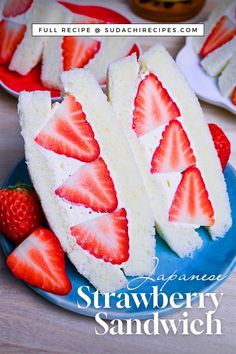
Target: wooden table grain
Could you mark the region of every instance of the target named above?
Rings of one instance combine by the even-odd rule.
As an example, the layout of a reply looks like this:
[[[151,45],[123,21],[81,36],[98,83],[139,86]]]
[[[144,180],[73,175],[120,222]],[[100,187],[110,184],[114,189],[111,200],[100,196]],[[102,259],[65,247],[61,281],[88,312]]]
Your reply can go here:
[[[101,336],[95,336],[95,323],[94,319],[68,312],[48,302],[35,293],[20,281],[12,276],[6,266],[4,256],[0,250],[0,354],[15,353],[51,353],[104,354],[148,354],[168,354],[172,353],[183,354],[195,354],[199,352],[210,354],[232,354],[236,352],[236,271],[230,277],[217,291],[225,294],[217,312],[217,317],[222,320],[223,330],[223,336],[210,336],[204,335],[198,336],[166,335],[162,334],[158,336],[113,336],[109,335]],[[0,182],[2,182],[17,162],[23,155],[23,142],[20,132],[17,114],[17,100],[0,89]],[[205,117],[208,122],[216,122],[225,129],[232,143],[231,163],[236,166],[236,117],[224,110],[202,102]],[[128,6],[128,1],[93,0],[89,1],[83,0],[78,3],[85,4],[91,3],[108,7],[120,11],[134,22],[147,22],[132,14]],[[176,37],[160,39],[174,57],[184,43],[184,39]],[[203,10],[192,22],[203,21],[219,1],[213,0],[208,0]],[[189,319],[204,318],[206,310],[200,310],[195,306],[189,312]],[[157,41],[152,38],[141,38],[140,42],[145,50]],[[181,311],[165,317],[175,319],[181,318]]]

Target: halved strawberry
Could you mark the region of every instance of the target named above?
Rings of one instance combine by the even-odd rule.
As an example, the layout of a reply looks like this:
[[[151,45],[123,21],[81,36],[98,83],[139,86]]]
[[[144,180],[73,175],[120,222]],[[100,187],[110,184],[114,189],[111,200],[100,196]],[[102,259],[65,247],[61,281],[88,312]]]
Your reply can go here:
[[[113,212],[117,208],[118,204],[115,187],[106,164],[100,156],[96,161],[89,163],[83,165],[59,187],[55,191],[56,194],[65,200],[77,205],[82,205],[96,212]]]
[[[166,128],[162,135],[162,139],[159,146],[156,149],[153,155],[151,163],[151,173],[155,173],[157,172],[161,173],[174,172],[181,172],[187,169],[187,168],[196,164],[196,160],[191,147],[190,146],[190,142],[181,124],[178,120],[172,120]]]
[[[98,258],[100,258],[107,262],[114,264],[120,264],[128,260],[129,256],[129,247],[128,224],[127,215],[125,209],[123,208],[109,214],[107,214],[93,219],[87,222],[76,225],[71,227],[71,233],[76,239],[77,243],[91,254]]]
[[[81,104],[75,100],[74,96],[68,95],[59,106],[55,112],[53,119],[50,120],[40,132],[35,139],[38,144],[47,149],[53,151],[58,154],[62,154],[68,157],[78,159],[84,162],[90,162],[96,159],[100,153],[100,149],[98,143],[95,138],[91,125],[87,122],[85,113],[83,112]]]
[[[197,167],[190,167],[182,174],[182,178],[180,183],[175,194],[171,207],[169,211],[169,221],[186,223],[204,226],[210,226],[214,224],[214,211],[211,203],[208,197],[208,193],[206,189],[205,184],[203,180],[200,172]]]
[[[21,41],[23,39],[26,28],[26,26],[21,24],[16,23],[9,20],[2,20],[0,23],[0,64],[8,64],[10,61],[18,45]]]
[[[201,56],[204,57],[216,49],[232,39],[236,34],[236,27],[234,23],[232,22],[228,16],[222,16],[218,21],[204,42],[200,53]]]
[[[232,98],[232,102],[235,106],[236,104],[236,86],[233,91]]]
[[[100,48],[100,42],[91,38],[73,37],[68,37],[68,36],[63,38],[62,47],[63,62],[64,72],[74,68],[82,68],[88,63],[90,59],[94,58],[94,57]]]
[[[155,75],[151,73],[148,75],[140,82],[134,103],[135,108],[133,114],[133,123],[132,127],[135,131],[138,137],[143,135],[147,133],[161,125],[168,123],[170,120],[175,119],[180,116],[180,112],[177,106],[173,101],[169,95],[167,91],[162,85],[162,84]]]
[[[7,263],[13,274],[17,277],[25,281],[31,285],[42,289],[45,291],[60,295],[67,295],[71,290],[71,284],[65,270],[65,266],[64,253],[58,240],[52,232],[43,228],[38,228],[13,251],[7,259]]]
[[[216,150],[221,163],[222,169],[223,170],[224,170],[229,159],[231,151],[231,146],[230,142],[226,136],[221,128],[215,124],[208,124],[210,131],[215,147]]]
[[[7,0],[4,6],[3,11],[3,16],[6,17],[14,17],[22,14],[26,12],[31,6],[33,2],[33,0]]]

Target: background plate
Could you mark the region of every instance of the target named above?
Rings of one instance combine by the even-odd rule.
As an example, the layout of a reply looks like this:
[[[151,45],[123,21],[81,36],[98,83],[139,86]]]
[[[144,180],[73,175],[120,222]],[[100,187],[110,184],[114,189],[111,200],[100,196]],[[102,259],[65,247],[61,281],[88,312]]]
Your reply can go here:
[[[31,91],[38,90],[42,91],[46,90],[51,92],[51,96],[53,101],[60,100],[61,98],[60,91],[53,89],[49,89],[44,87],[41,82],[40,78],[41,68],[41,62],[29,72],[29,74],[23,76],[13,71],[8,70],[8,66],[4,65],[0,65],[0,84],[8,93],[17,98],[22,90]],[[117,12],[107,8],[98,6],[87,6],[72,4],[65,2],[61,1],[60,3],[70,10],[75,13],[92,17],[96,16],[96,18],[105,21],[103,22],[117,23],[117,24],[121,23],[125,24],[130,22],[127,18]],[[139,57],[141,50],[138,44],[135,44],[131,50],[129,54],[136,53],[137,57]]]
[[[224,238],[218,240],[213,242],[210,238],[208,233],[203,227],[198,230],[203,240],[203,245],[201,249],[195,252],[192,259],[188,258],[181,259],[174,253],[170,249],[161,238],[157,235],[157,247],[156,254],[159,259],[159,264],[153,277],[155,278],[162,273],[166,277],[176,271],[178,275],[185,274],[186,276],[207,274],[209,276],[223,274],[225,280],[233,270],[236,262],[236,226],[235,222],[236,218],[236,172],[231,165],[228,164],[224,173],[226,181],[232,209],[233,225]],[[77,306],[77,290],[80,285],[89,286],[90,292],[89,297],[95,290],[88,281],[77,272],[72,264],[66,260],[67,272],[73,287],[71,293],[66,296],[57,296],[33,287],[36,292],[53,303],[74,312],[94,317],[97,312],[102,312],[102,309],[98,310],[91,306],[86,309],[79,309]],[[175,292],[183,294],[187,292],[206,292],[212,290],[223,282],[197,280],[184,282],[177,279],[169,282],[162,291],[168,296]],[[146,309],[143,305],[137,310],[135,305],[131,300],[132,308],[122,310],[116,308],[116,301],[118,300],[115,296],[112,300],[111,308],[106,310],[109,319],[118,318],[122,319],[133,318],[141,318],[139,319],[151,318],[154,311],[151,304]],[[22,160],[16,167],[6,181],[4,186],[20,182],[31,183],[24,160]],[[133,292],[144,293],[148,293],[152,292],[152,286],[157,285],[161,288],[163,281],[147,282]],[[7,255],[13,250],[13,244],[0,233],[0,243],[5,254]],[[177,310],[168,306],[158,311],[160,316]],[[99,299],[101,304],[104,300],[104,296],[100,294]],[[131,293],[131,291],[124,289],[116,293],[124,292]],[[134,279],[129,276],[129,280]]]
[[[206,74],[200,65],[200,60],[198,55],[194,50],[191,37],[187,37],[185,45],[177,55],[176,62],[178,66],[199,98],[209,103],[225,108],[231,112],[236,115],[236,106],[232,104],[231,99],[227,98],[222,95],[218,88],[217,82],[217,78],[211,77]]]

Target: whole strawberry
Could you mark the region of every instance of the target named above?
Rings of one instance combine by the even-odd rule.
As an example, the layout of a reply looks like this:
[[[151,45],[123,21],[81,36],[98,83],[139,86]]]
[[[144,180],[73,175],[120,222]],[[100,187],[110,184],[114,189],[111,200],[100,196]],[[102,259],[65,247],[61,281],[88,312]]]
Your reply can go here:
[[[223,170],[225,168],[230,156],[231,150],[231,146],[230,142],[226,136],[221,128],[217,125],[212,123],[213,124],[209,124],[209,127],[216,150],[221,163],[222,169]]]
[[[42,225],[43,218],[43,214],[41,206],[39,200],[35,191],[29,186],[22,184],[17,184],[17,185],[4,188],[0,189],[0,231],[6,236],[11,239],[14,243],[18,244],[22,242],[30,233],[38,227]]]

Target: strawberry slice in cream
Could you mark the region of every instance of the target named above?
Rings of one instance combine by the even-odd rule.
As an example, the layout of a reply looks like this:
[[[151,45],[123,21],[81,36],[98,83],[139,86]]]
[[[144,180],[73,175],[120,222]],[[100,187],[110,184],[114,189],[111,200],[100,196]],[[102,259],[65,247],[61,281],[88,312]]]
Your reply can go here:
[[[236,23],[235,12],[235,0],[225,0],[219,2],[216,7],[211,13],[209,17],[205,23],[204,24],[204,36],[194,37],[192,39],[193,45],[196,52],[199,53],[202,49],[203,45],[207,38],[213,31],[216,25],[220,20],[223,16],[227,16],[228,20],[234,23]],[[219,32],[219,37],[224,36],[224,32],[220,33]]]
[[[10,61],[17,47],[21,42],[24,36],[25,30],[26,32],[26,27],[25,25],[16,23],[9,20],[5,20],[0,21],[0,64],[9,64]]]

